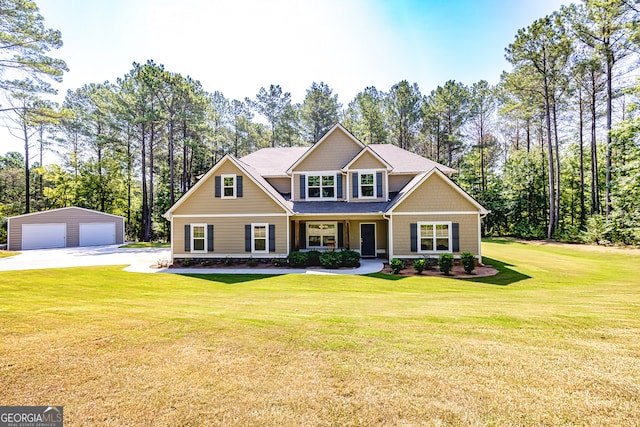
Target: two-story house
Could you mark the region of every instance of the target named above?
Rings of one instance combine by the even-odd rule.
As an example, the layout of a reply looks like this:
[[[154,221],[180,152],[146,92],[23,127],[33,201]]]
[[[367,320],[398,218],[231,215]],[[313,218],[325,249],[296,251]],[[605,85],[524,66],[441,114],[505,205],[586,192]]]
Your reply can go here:
[[[489,212],[450,179],[454,170],[390,144],[363,144],[338,123],[312,147],[265,148],[241,158],[226,155],[168,210],[165,216],[171,223],[172,258],[240,258],[285,257],[294,250],[336,250],[348,248],[360,252],[361,257],[412,258],[450,253],[471,252],[481,260],[481,219]]]

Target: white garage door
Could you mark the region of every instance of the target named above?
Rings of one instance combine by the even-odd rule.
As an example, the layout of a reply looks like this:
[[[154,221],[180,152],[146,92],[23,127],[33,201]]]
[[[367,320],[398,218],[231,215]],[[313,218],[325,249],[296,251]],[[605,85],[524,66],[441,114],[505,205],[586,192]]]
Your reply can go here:
[[[108,223],[79,223],[79,246],[111,245],[116,243],[115,227],[115,223],[112,222]]]
[[[66,246],[66,223],[56,223],[52,224],[22,224],[22,250],[32,249],[61,248]]]

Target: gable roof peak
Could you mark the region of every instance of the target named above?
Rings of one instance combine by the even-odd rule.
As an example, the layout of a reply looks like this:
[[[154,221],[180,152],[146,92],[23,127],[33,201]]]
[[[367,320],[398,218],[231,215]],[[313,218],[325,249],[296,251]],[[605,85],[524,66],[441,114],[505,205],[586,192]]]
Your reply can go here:
[[[371,155],[383,165],[387,171],[392,171],[393,167],[390,163],[377,153],[370,145],[366,145],[351,161],[342,168],[343,171],[346,171],[352,167],[352,165],[366,153],[368,153]]]
[[[337,130],[342,131],[346,135],[358,146],[362,149],[366,147],[362,142],[358,140],[355,136],[339,123],[337,123],[330,129],[314,144],[299,158],[286,170],[287,174],[291,174],[297,165],[298,165],[305,159],[319,146],[325,141]]]
[[[418,188],[433,175],[440,177],[444,182],[452,188],[475,207],[476,207],[481,215],[486,215],[490,212],[452,180],[442,171],[436,167],[434,167],[430,170],[417,175],[410,181],[405,186],[395,199],[390,204],[387,210],[388,213],[391,213]]]
[[[286,201],[252,166],[240,160],[233,155],[229,153],[223,156],[216,164],[212,166],[208,172],[201,178],[168,209],[163,216],[167,219],[171,219],[174,211],[188,198],[205,182],[213,176],[222,165],[228,161],[233,164],[259,187],[288,213],[292,212]]]

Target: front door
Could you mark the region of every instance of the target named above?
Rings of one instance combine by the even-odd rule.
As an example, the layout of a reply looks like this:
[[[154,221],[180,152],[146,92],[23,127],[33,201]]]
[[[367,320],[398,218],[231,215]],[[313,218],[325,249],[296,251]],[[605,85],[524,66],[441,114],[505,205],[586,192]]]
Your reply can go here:
[[[375,243],[376,228],[374,223],[361,223],[360,228],[361,244],[360,251],[362,257],[376,257],[376,241]]]

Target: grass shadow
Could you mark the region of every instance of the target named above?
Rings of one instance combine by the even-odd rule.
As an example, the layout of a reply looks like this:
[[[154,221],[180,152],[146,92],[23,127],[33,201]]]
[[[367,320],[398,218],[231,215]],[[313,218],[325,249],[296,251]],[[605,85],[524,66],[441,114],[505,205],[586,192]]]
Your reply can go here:
[[[375,278],[393,281],[397,281],[400,280],[405,279],[410,276],[405,276],[386,273],[379,272],[377,273],[373,273],[367,274],[364,276]]]
[[[270,275],[266,274],[178,274],[178,275],[187,277],[191,278],[195,278],[208,281],[221,283],[228,284],[235,284],[247,282],[269,278],[279,276],[281,275],[279,274]]]
[[[508,267],[513,267],[513,265],[489,258],[483,256],[483,263],[491,265],[497,269],[500,272],[494,276],[473,278],[457,279],[459,280],[503,286],[507,286],[531,278],[530,276],[521,273]]]

